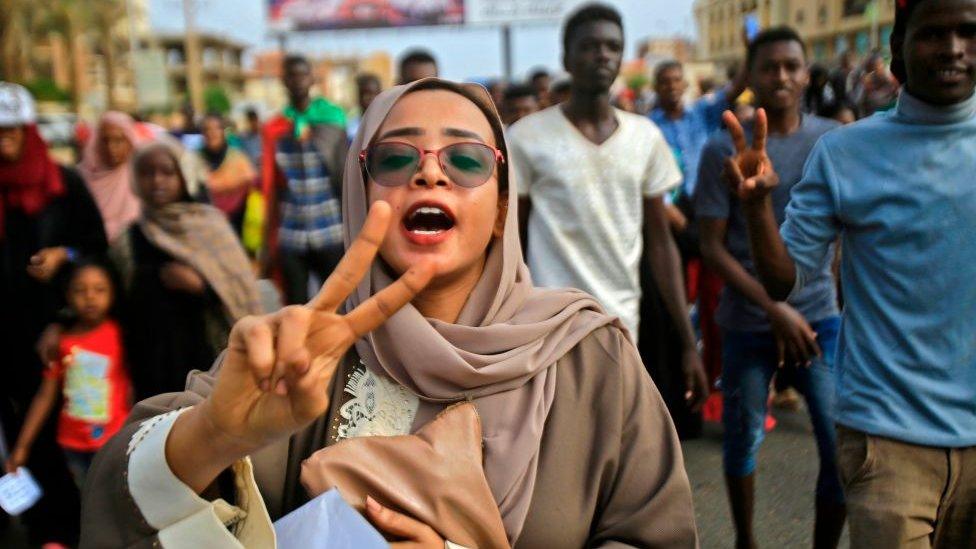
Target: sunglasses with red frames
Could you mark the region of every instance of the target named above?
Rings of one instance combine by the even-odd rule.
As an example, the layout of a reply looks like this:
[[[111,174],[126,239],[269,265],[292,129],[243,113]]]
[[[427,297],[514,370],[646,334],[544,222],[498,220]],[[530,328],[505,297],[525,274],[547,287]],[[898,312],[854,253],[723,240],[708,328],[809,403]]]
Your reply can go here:
[[[435,155],[443,172],[457,185],[467,188],[473,188],[482,185],[490,179],[497,166],[505,164],[505,158],[501,151],[483,143],[471,142],[454,143],[437,150],[422,150],[408,143],[396,142],[382,142],[370,146],[359,153],[360,163],[369,177],[379,185],[393,187],[408,184],[417,172],[423,157],[429,154]]]

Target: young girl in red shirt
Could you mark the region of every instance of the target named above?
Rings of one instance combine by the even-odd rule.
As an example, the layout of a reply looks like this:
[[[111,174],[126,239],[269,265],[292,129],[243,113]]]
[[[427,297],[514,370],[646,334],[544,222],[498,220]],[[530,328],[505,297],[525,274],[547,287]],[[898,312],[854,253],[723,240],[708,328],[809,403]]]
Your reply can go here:
[[[105,266],[94,262],[78,263],[70,278],[67,291],[67,303],[75,314],[75,323],[60,336],[57,359],[51,362],[43,374],[43,381],[33,400],[15,446],[6,464],[7,471],[12,472],[26,463],[32,446],[58,399],[58,391],[63,392],[63,400],[57,432],[57,441],[64,450],[68,466],[80,488],[84,485],[84,479],[96,451],[120,429],[130,409],[130,379],[126,369],[121,329],[111,314],[116,291],[112,276]]]

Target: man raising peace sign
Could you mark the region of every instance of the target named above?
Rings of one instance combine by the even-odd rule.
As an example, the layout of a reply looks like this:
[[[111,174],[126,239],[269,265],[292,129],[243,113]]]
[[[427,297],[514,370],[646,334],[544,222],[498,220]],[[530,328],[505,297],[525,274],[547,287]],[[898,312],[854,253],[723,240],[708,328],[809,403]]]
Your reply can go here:
[[[845,296],[842,336],[838,347],[837,382],[838,463],[847,500],[852,547],[972,547],[976,536],[976,247],[976,0],[899,0],[891,39],[892,71],[904,84],[895,109],[825,135],[810,154],[801,183],[794,188],[782,228],[778,232],[775,205],[779,175],[745,166],[733,175],[735,192],[744,206],[757,269],[768,293],[778,299],[795,296],[814,282],[834,240],[840,236],[843,248],[841,274]],[[786,168],[773,162],[776,172]]]
[[[714,135],[702,153],[694,205],[700,222],[702,256],[726,284],[715,318],[723,332],[724,469],[740,547],[753,547],[752,516],[756,454],[763,438],[770,380],[779,367],[789,371],[807,402],[822,463],[816,491],[815,547],[836,547],[844,521],[843,497],[836,469],[833,415],[833,360],[839,324],[837,301],[828,258],[824,258],[805,290],[787,301],[770,298],[757,279],[739,199],[732,195],[722,172],[772,173],[775,166],[782,181],[772,198],[776,221],[781,221],[794,184],[799,182],[803,164],[818,138],[838,125],[832,121],[800,113],[801,99],[808,80],[804,46],[794,31],[783,27],[760,33],[749,46],[747,61],[748,82],[760,105],[750,144],[746,134],[728,110],[724,119],[730,132]]]

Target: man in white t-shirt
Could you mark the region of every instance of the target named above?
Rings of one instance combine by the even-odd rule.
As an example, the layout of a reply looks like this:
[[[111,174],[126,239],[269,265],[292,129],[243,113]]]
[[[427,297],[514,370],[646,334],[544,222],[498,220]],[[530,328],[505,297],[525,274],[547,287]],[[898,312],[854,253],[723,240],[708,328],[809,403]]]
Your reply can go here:
[[[635,338],[638,332],[641,291],[639,274],[641,257],[646,257],[657,285],[681,339],[685,398],[695,410],[707,395],[707,385],[687,314],[679,259],[666,219],[663,195],[681,182],[682,176],[661,131],[647,118],[612,108],[608,92],[620,69],[623,47],[623,29],[619,14],[611,7],[595,4],[583,7],[567,20],[563,33],[564,65],[572,77],[572,95],[568,101],[528,116],[512,126],[508,135],[510,154],[517,176],[521,233],[533,279],[539,286],[579,288],[595,296],[611,314],[619,316]]]

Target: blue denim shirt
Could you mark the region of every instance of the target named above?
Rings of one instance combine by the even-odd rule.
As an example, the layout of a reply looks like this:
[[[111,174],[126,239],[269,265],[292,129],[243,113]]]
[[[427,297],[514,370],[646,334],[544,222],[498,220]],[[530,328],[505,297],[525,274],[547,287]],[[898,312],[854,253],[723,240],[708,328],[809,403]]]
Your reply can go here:
[[[685,109],[681,119],[670,119],[661,107],[653,109],[649,115],[650,119],[659,127],[676,158],[683,176],[682,192],[688,196],[692,196],[695,189],[700,155],[711,133],[720,128],[722,123],[721,118],[723,112],[729,108],[726,89],[716,92],[713,96],[701,98]]]

